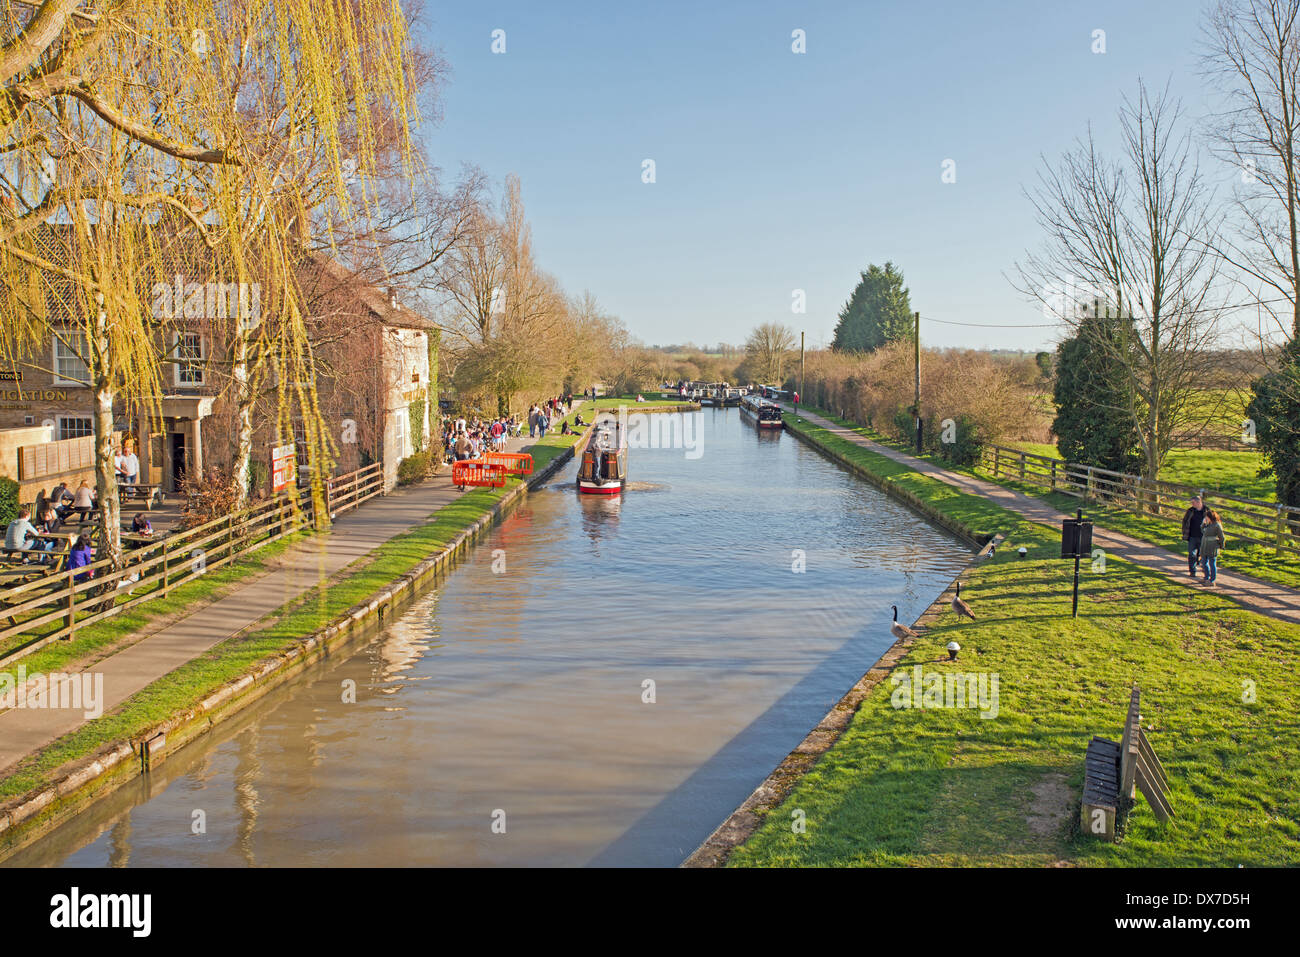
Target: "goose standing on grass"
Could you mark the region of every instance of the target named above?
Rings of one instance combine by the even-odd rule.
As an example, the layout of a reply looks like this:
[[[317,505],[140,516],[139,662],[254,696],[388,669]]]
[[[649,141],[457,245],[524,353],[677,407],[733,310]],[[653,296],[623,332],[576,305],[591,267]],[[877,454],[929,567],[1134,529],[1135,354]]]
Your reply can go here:
[[[968,617],[972,620],[976,620],[974,615],[969,605],[965,601],[960,598],[961,583],[957,581],[956,588],[956,592],[951,602],[952,609],[960,616]]]
[[[904,625],[898,622],[897,618],[898,612],[896,605],[891,605],[893,612],[893,621],[891,625],[891,633],[896,639],[911,638],[918,637],[916,632]]]

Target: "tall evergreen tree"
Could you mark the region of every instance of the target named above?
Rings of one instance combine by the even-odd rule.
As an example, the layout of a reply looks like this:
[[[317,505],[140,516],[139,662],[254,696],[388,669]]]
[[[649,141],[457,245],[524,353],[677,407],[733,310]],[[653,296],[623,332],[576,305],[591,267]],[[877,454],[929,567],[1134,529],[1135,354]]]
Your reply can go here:
[[[1253,397],[1246,410],[1246,415],[1255,422],[1257,445],[1269,464],[1261,473],[1261,477],[1274,477],[1279,502],[1292,506],[1300,506],[1300,338],[1295,338],[1284,349],[1278,369],[1252,382]]]
[[[1139,472],[1144,458],[1129,408],[1125,370],[1119,358],[1122,331],[1117,320],[1106,317],[1089,317],[1082,321],[1075,336],[1058,345],[1053,399],[1057,412],[1052,426],[1061,455],[1068,461],[1128,473]]]
[[[913,329],[913,317],[908,288],[903,285],[903,275],[890,261],[883,268],[873,264],[860,275],[860,280],[846,304],[841,308],[831,347],[838,351],[872,351],[889,342],[911,337]]]

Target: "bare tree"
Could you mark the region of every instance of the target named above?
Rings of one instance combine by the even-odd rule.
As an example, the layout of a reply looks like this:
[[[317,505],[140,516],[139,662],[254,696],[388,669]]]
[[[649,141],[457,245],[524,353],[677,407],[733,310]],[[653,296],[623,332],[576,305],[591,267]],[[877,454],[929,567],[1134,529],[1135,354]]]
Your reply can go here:
[[[747,371],[759,381],[767,383],[778,383],[783,380],[784,366],[798,341],[793,329],[778,323],[771,322],[761,324],[752,331],[745,344]]]
[[[1156,479],[1177,435],[1203,422],[1194,399],[1201,393],[1208,354],[1214,350],[1222,305],[1220,260],[1214,251],[1219,233],[1210,191],[1198,167],[1190,134],[1179,131],[1182,109],[1165,94],[1154,97],[1141,85],[1135,102],[1126,97],[1119,116],[1123,151],[1118,161],[1102,157],[1091,133],[1054,168],[1045,165],[1038,188],[1030,195],[1041,227],[1048,234],[1044,252],[1030,256],[1019,268],[1022,289],[1059,311],[1059,316],[1077,335],[1099,326],[1085,321],[1089,311],[1076,308],[1078,301],[1093,298],[1120,319],[1118,336],[1092,336],[1090,345],[1122,370],[1124,405],[1143,450],[1145,477]],[[1064,306],[1056,297],[1065,289]]]
[[[1300,0],[1223,0],[1212,10],[1207,29],[1206,71],[1217,81],[1226,98],[1226,107],[1215,119],[1212,131],[1217,153],[1241,170],[1233,202],[1238,236],[1223,245],[1223,253],[1258,289],[1258,354],[1270,371],[1250,383],[1254,396],[1246,414],[1255,422],[1260,449],[1267,457],[1280,500],[1293,505],[1300,502],[1300,481],[1295,470],[1300,459],[1300,276],[1300,157],[1296,156],[1300,137]],[[1280,303],[1270,302],[1275,292]]]
[[[1300,336],[1300,159],[1296,154],[1300,137],[1300,0],[1223,0],[1211,11],[1206,31],[1208,50],[1204,59],[1206,70],[1226,96],[1225,108],[1213,120],[1212,139],[1216,153],[1240,171],[1233,202],[1239,235],[1222,237],[1222,253],[1260,288],[1277,293],[1286,307],[1266,310],[1274,316],[1285,315],[1292,336]]]

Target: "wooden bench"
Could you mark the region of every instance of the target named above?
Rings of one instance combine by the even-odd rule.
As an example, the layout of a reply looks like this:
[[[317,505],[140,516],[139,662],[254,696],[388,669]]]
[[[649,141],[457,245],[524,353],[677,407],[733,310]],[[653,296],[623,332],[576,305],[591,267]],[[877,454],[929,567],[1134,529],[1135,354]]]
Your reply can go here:
[[[1168,821],[1174,815],[1167,776],[1142,728],[1139,705],[1140,689],[1134,683],[1121,740],[1116,742],[1095,735],[1089,743],[1085,755],[1085,771],[1081,810],[1081,828],[1084,833],[1114,841],[1134,802],[1136,790],[1140,790],[1160,822]]]

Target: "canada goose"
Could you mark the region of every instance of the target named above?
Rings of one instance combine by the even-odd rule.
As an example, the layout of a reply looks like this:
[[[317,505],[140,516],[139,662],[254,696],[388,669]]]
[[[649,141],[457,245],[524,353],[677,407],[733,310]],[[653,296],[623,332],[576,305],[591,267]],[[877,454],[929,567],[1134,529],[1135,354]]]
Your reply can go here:
[[[917,637],[917,635],[913,630],[898,622],[897,617],[898,611],[896,605],[892,605],[893,615],[893,621],[891,625],[891,633],[895,638],[900,639],[912,637]]]
[[[965,616],[975,621],[975,616],[967,603],[960,598],[960,593],[961,585],[959,581],[956,586],[956,592],[951,602],[952,609],[960,616]]]

